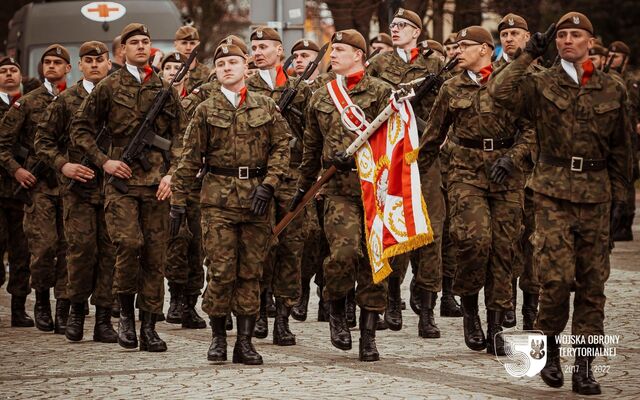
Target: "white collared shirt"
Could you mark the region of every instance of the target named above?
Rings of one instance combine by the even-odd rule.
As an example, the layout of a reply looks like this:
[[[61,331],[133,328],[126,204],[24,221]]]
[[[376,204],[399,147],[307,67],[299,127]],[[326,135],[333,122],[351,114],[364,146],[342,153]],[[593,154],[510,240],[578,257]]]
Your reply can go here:
[[[223,94],[226,98],[233,106],[237,108],[240,100],[240,95],[228,89],[221,85],[221,90]]]
[[[396,51],[397,53],[404,62],[408,63],[409,61],[409,57],[407,54],[407,52],[399,47],[396,47]]]
[[[0,99],[5,103],[8,105],[10,105],[11,99],[8,93],[0,92]]]
[[[136,80],[140,83],[142,83],[142,78],[141,80],[140,73],[138,67],[125,63],[126,68],[131,75],[133,75]]]
[[[56,96],[56,94],[54,91],[53,85],[45,78],[44,85],[45,87],[51,95]]]
[[[85,90],[90,94],[93,90],[95,88],[95,84],[92,82],[85,79],[83,79],[82,84]]]
[[[576,84],[579,84],[578,74],[574,64],[563,59],[561,59],[561,65],[564,70],[569,76]]]
[[[273,90],[275,87],[273,80],[272,72],[271,68],[266,70],[261,69],[259,70],[258,71],[260,76],[264,82],[268,84],[269,87]]]
[[[466,70],[466,71],[468,75],[476,84],[481,85],[480,80],[477,74],[470,70]]]
[[[503,50],[502,54],[502,58],[508,63],[512,62],[511,61],[511,60],[507,53]]]

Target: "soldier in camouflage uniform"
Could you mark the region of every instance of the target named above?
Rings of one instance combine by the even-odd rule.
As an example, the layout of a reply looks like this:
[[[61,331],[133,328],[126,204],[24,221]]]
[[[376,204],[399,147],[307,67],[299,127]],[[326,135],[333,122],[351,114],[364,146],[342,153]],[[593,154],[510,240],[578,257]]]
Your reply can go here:
[[[347,158],[341,155],[356,137],[342,126],[340,114],[329,94],[325,85],[314,93],[307,108],[304,138],[304,152],[297,192],[290,207],[294,208],[317,178],[319,172],[333,164],[339,171],[324,187],[324,227],[331,254],[324,262],[324,276],[325,282],[323,298],[330,303],[330,328],[332,345],[342,350],[352,349],[351,334],[346,320],[345,305],[347,293],[357,281],[356,300],[360,308],[360,336],[359,357],[361,361],[377,361],[379,357],[375,341],[376,319],[386,307],[386,280],[378,284],[373,284],[372,271],[366,251],[360,184],[355,168],[354,157]],[[337,74],[338,84],[343,85],[353,103],[361,107],[368,121],[372,121],[388,104],[392,87],[382,81],[365,74],[364,65],[367,43],[360,33],[354,30],[337,31],[332,37],[331,70]]]
[[[439,160],[427,165],[426,160],[422,157],[418,162],[421,173],[421,184],[424,198],[428,208],[434,240],[431,244],[422,247],[405,256],[396,257],[392,263],[393,271],[389,278],[389,302],[384,318],[390,330],[400,330],[402,326],[401,301],[401,283],[407,271],[409,259],[416,271],[416,283],[414,289],[419,292],[420,302],[420,321],[418,329],[419,336],[427,338],[440,338],[440,332],[435,323],[433,312],[437,295],[442,286],[441,259],[441,240],[445,211]],[[397,88],[399,84],[406,83],[439,71],[443,64],[436,58],[425,58],[417,47],[417,41],[422,29],[422,20],[415,12],[399,8],[389,26],[396,50],[391,53],[379,55],[370,60],[367,69],[368,73],[385,81]],[[438,90],[434,90],[422,99],[415,109],[416,117],[426,119],[435,99]],[[445,294],[451,295],[451,280],[445,280]]]
[[[572,11],[558,20],[556,32],[553,26],[544,34],[536,33],[527,44],[524,52],[504,69],[490,84],[490,93],[504,106],[522,114],[536,123],[538,158],[528,185],[534,192],[535,230],[532,240],[534,248],[534,261],[540,269],[541,289],[540,308],[535,327],[547,335],[547,362],[541,373],[542,379],[553,388],[563,386],[563,375],[556,338],[564,329],[569,317],[571,291],[575,290],[571,333],[583,337],[604,334],[604,287],[610,271],[609,254],[610,224],[621,221],[631,170],[630,136],[631,126],[626,110],[627,98],[624,87],[606,74],[595,69],[588,58],[588,51],[593,45],[593,26],[585,15]],[[593,345],[586,345],[584,351],[576,354],[576,367],[572,376],[573,390],[581,394],[599,394],[601,390],[591,371]],[[532,61],[543,53],[554,37],[562,62],[545,71],[530,76],[526,72]]]
[[[137,292],[141,311],[140,350],[155,352],[166,351],[167,347],[155,330],[156,315],[162,312],[164,285],[163,271],[165,259],[168,204],[166,200],[171,194],[170,184],[172,172],[175,168],[186,120],[176,92],[170,87],[171,93],[153,124],[154,132],[172,143],[167,155],[154,147],[149,147],[145,155],[151,168],[145,172],[139,162],[129,165],[119,160],[124,150],[132,140],[137,128],[137,121],[141,121],[157,95],[167,85],[155,74],[147,63],[151,45],[150,35],[145,25],[133,23],[126,26],[122,32],[122,45],[127,61],[124,67],[101,81],[89,95],[78,111],[73,121],[70,134],[73,144],[86,153],[90,161],[103,169],[105,173],[123,180],[128,185],[128,193],[122,193],[109,183],[105,187],[105,216],[109,235],[116,248],[114,284],[117,288],[121,307],[121,314],[118,329],[118,343],[124,348],[135,348],[139,345],[135,330],[134,309],[134,296]],[[98,147],[95,138],[104,124],[111,134],[111,145],[106,153]]]
[[[190,26],[182,26],[177,31],[175,35],[174,46],[177,51],[187,57],[189,57],[191,53],[200,43],[198,30],[194,27]],[[206,65],[199,63],[196,58],[189,67],[189,77],[186,86],[187,93],[207,82],[211,71]]]
[[[27,240],[23,230],[23,211],[24,203],[12,195],[18,185],[15,180],[5,168],[0,167],[0,268],[0,283],[4,283],[5,277],[4,255],[7,251],[10,271],[7,290],[11,295],[11,327],[34,327],[34,322],[25,311],[26,297],[30,294],[29,279],[30,274],[29,267],[29,254]],[[20,65],[12,57],[5,57],[0,60],[0,119],[23,94],[21,86],[22,75]]]
[[[465,344],[473,350],[483,350],[496,355],[504,355],[504,344],[499,336],[504,312],[511,308],[511,268],[515,251],[514,244],[520,236],[523,200],[524,175],[518,168],[529,154],[534,136],[533,129],[522,118],[494,102],[488,93],[486,84],[492,75],[491,57],[493,50],[493,41],[489,32],[482,27],[474,26],[461,30],[456,38],[458,59],[463,73],[445,82],[432,109],[421,142],[423,154],[427,161],[437,159],[438,151],[446,137],[453,144],[448,174],[448,195],[451,206],[451,232],[457,251],[457,270],[453,290],[462,297]],[[487,312],[487,341],[482,329],[478,312],[478,293],[483,287]]]
[[[185,135],[183,156],[174,178],[171,214],[171,230],[180,225],[194,180],[203,163],[207,166],[200,197],[204,251],[209,262],[207,277],[208,281],[203,302],[203,310],[211,317],[213,337],[207,356],[210,361],[221,362],[227,360],[225,321],[231,310],[237,317],[238,337],[234,348],[233,363],[262,364],[262,359],[251,343],[255,321],[260,305],[260,279],[269,247],[274,214],[271,201],[286,171],[289,160],[288,142],[290,137],[289,127],[277,110],[274,102],[268,98],[247,90],[244,83],[246,60],[239,46],[223,44],[216,50],[214,59],[217,78],[221,85],[219,90],[212,91],[210,97],[198,106]]]
[[[66,294],[67,274],[65,256],[66,245],[63,232],[63,211],[57,178],[54,170],[47,168],[41,176],[36,177],[28,170],[34,167],[37,161],[33,147],[36,128],[48,104],[62,91],[66,88],[66,74],[71,70],[69,54],[65,48],[58,44],[47,47],[41,58],[46,83],[13,104],[12,108],[5,114],[0,125],[0,164],[26,189],[30,189],[30,205],[25,206],[24,229],[29,243],[31,278],[31,286],[36,292],[36,302],[34,311],[36,327],[41,330],[64,334],[70,304]],[[55,324],[52,319],[49,298],[50,287],[54,287],[56,302]],[[20,146],[28,150],[28,157],[24,161],[14,150]],[[61,151],[65,151],[65,143],[58,143]]]
[[[390,35],[386,33],[381,33],[369,40],[369,48],[371,53],[378,52],[377,54],[392,53],[394,50],[394,44]]]
[[[95,41],[83,43],[79,52],[80,61],[79,66],[84,78],[63,92],[48,106],[39,123],[35,138],[35,153],[52,168],[64,176],[62,189],[64,212],[64,231],[67,242],[67,260],[68,280],[67,293],[71,302],[71,309],[65,333],[68,340],[77,341],[82,340],[85,314],[85,303],[91,295],[91,301],[96,307],[96,320],[93,339],[98,342],[117,343],[117,335],[111,324],[111,316],[113,272],[115,260],[115,249],[107,235],[104,211],[104,201],[101,193],[102,178],[97,172],[97,167],[82,165],[82,152],[70,145],[65,153],[57,144],[61,142],[69,142],[69,130],[74,114],[88,95],[99,81],[106,77],[111,66],[108,56],[108,49],[104,43]],[[69,183],[73,181],[73,189],[69,189]],[[103,134],[102,140],[109,135]]]

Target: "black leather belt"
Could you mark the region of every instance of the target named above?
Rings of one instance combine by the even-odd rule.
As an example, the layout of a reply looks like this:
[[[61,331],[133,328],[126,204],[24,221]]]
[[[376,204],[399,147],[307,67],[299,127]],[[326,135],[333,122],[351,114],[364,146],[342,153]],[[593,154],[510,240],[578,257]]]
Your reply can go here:
[[[236,177],[240,179],[248,179],[252,178],[265,176],[267,172],[267,167],[259,167],[253,168],[245,167],[229,168],[212,166],[208,166],[208,172],[217,175]]]
[[[598,171],[606,169],[607,164],[605,159],[588,159],[581,157],[561,158],[546,154],[540,154],[538,161],[542,163],[569,169],[574,172],[593,171]]]
[[[454,143],[464,147],[475,149],[479,149],[485,151],[494,151],[494,150],[510,148],[514,143],[514,139],[513,137],[501,139],[470,139],[460,138],[452,136],[451,139]]]

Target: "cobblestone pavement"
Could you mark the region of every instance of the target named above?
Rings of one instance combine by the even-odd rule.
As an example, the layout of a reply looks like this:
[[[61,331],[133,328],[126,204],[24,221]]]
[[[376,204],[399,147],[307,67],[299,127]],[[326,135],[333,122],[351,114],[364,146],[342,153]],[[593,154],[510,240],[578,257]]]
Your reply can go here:
[[[420,339],[417,335],[418,317],[409,309],[403,312],[404,326],[401,332],[378,331],[377,341],[382,360],[374,363],[358,362],[357,347],[359,332],[353,331],[354,351],[344,352],[331,347],[328,324],[316,322],[317,297],[312,296],[308,322],[291,321],[291,329],[297,336],[297,346],[277,347],[268,339],[254,341],[265,362],[264,366],[250,367],[234,364],[212,365],[205,359],[210,340],[210,329],[188,330],[163,322],[158,324],[160,335],[168,343],[169,352],[157,354],[125,350],[116,345],[98,344],[91,341],[94,315],[88,316],[85,325],[85,339],[79,343],[70,343],[62,336],[41,332],[33,328],[10,328],[10,297],[3,288],[0,295],[0,398],[32,399],[41,398],[127,398],[136,397],[160,399],[171,398],[286,398],[315,399],[328,397],[365,399],[384,398],[528,398],[572,398],[570,373],[566,373],[564,387],[558,390],[547,387],[539,378],[515,378],[510,376],[496,358],[467,349],[462,338],[462,319],[436,317],[442,333],[442,339]],[[612,273],[607,285],[606,334],[620,335],[615,357],[596,359],[595,364],[603,366],[596,376],[602,384],[603,398],[640,398],[640,308],[636,305],[640,291],[640,226],[634,226],[636,242],[617,244],[612,259]],[[235,340],[235,329],[228,337],[230,353]],[[33,309],[33,294],[27,304],[30,315]],[[569,366],[573,361],[565,358],[562,365]],[[408,297],[408,278],[403,293]]]

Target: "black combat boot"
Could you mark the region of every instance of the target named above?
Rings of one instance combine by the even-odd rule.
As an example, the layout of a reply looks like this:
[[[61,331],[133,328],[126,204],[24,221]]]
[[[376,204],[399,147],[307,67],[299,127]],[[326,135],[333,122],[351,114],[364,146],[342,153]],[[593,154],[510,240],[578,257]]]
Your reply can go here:
[[[484,333],[482,329],[480,318],[478,314],[478,293],[475,294],[461,297],[463,314],[463,324],[465,343],[469,348],[476,351],[480,351],[485,349],[487,345]]]
[[[504,340],[500,332],[502,332],[502,324],[504,320],[504,315],[503,311],[499,311],[487,310],[487,337],[486,342],[487,344],[486,349],[487,353],[499,356],[505,356]]]
[[[114,329],[111,322],[111,308],[105,307],[96,306],[96,319],[94,327],[93,340],[97,342],[106,343],[118,343],[118,334]]]
[[[523,330],[534,330],[534,323],[537,317],[538,307],[538,293],[533,294],[529,293],[523,292],[523,304],[522,308],[523,324]]]
[[[157,352],[164,352],[168,349],[166,343],[160,338],[155,329],[157,314],[152,313],[141,310],[140,347],[140,351]]]
[[[212,341],[207,353],[207,360],[214,362],[222,362],[227,361],[227,344],[226,323],[227,317],[210,317],[210,323],[212,330]]]
[[[345,307],[346,301],[344,297],[330,302],[330,307],[329,318],[331,342],[334,347],[343,350],[350,350],[352,347],[352,341],[350,332],[347,324],[345,312]]]
[[[318,316],[317,318],[318,322],[329,322],[329,309],[330,307],[329,302],[325,302],[323,298],[323,286],[318,286],[317,290],[317,294],[319,298],[318,307]]]
[[[167,313],[166,318],[166,322],[173,324],[182,324],[184,297],[184,285],[178,284],[179,283],[169,282],[170,302],[170,306]],[[206,328],[206,321],[205,326]]]
[[[572,391],[582,395],[596,395],[601,394],[601,389],[599,384],[595,379],[592,370],[592,364],[595,357],[577,353],[575,359],[575,365],[572,377]],[[579,351],[583,349],[576,349]]]
[[[410,285],[410,306],[413,311],[416,315],[420,315],[420,300],[419,289],[416,285],[416,280],[415,275],[414,275],[411,280]]]
[[[33,327],[34,323],[33,319],[26,313],[25,308],[26,296],[20,296],[12,295],[11,302],[11,327]]]
[[[423,338],[440,338],[441,336],[440,331],[435,322],[434,315],[434,309],[437,297],[437,293],[431,292],[420,288],[420,301],[419,332],[419,336]]]
[[[67,321],[65,332],[65,336],[68,340],[77,342],[82,340],[83,336],[84,324],[85,319],[84,306],[84,302],[78,303],[73,302],[70,307],[70,312]]]
[[[257,338],[262,339],[268,337],[268,328],[267,305],[267,290],[262,290],[260,297],[260,305],[258,319],[254,321],[255,330],[253,334]]]
[[[547,335],[547,354],[546,363],[540,373],[542,380],[549,386],[556,388],[562,387],[564,382],[564,378],[560,360],[560,348],[559,343],[556,343],[556,339],[554,335]]]
[[[203,329],[207,327],[205,320],[200,317],[195,308],[197,303],[198,295],[187,295],[183,296],[182,314],[181,319],[183,328],[192,329]]]
[[[121,309],[120,313],[120,317],[118,325],[118,344],[123,347],[129,349],[133,349],[138,347],[138,342],[135,327],[134,304],[134,294],[118,294]]]
[[[351,328],[357,326],[356,315],[355,287],[347,293],[345,307],[345,315],[348,327]]]
[[[69,314],[70,307],[71,303],[69,299],[56,299],[56,308],[54,329],[54,333],[59,334],[65,334],[67,321]],[[84,302],[82,305],[82,312],[84,316]]]
[[[48,332],[54,330],[54,326],[53,319],[51,313],[51,308],[49,299],[50,291],[49,289],[44,289],[46,290],[36,291],[36,301],[34,307],[34,311],[35,325],[39,330]]]
[[[267,316],[272,318],[276,316],[276,309],[275,305],[273,292],[271,289],[267,289],[266,292],[266,304]]]
[[[84,308],[84,312],[85,316],[88,316],[90,313],[89,301],[88,300],[84,300],[86,301],[83,304]]]
[[[120,316],[120,307],[119,300],[117,295],[114,295],[114,298],[113,303],[111,309],[111,316],[114,318],[119,318]]]
[[[256,321],[255,316],[237,315],[237,339],[234,348],[232,362],[235,363],[241,363],[247,365],[263,365],[263,360],[260,354],[255,349],[251,341],[252,335]]]
[[[517,282],[517,278],[512,278],[512,305],[513,305],[512,309],[508,310],[503,313],[503,317],[502,326],[508,328],[515,327],[517,322],[516,315],[517,295],[518,287]]]
[[[376,330],[378,330],[380,331],[388,329],[388,326],[382,315],[378,314],[376,324]]]
[[[230,312],[226,317],[225,329],[230,332],[233,328],[233,320]]]
[[[306,321],[307,318],[308,306],[310,295],[310,282],[302,282],[302,288],[301,295],[297,303],[292,307],[291,311],[291,315],[295,320],[300,321]]]
[[[276,297],[276,316],[274,321],[273,342],[275,345],[284,346],[296,345],[296,336],[290,331],[288,318],[291,312],[291,308],[287,307],[282,299]]]
[[[378,313],[361,308],[360,315],[360,333],[361,333],[359,341],[359,360],[367,362],[378,361],[380,357],[377,348],[375,339],[376,329],[376,324]]]
[[[440,317],[462,317],[463,315],[462,311],[460,306],[456,300],[453,294],[453,277],[442,277],[442,296],[440,304]]]
[[[384,315],[384,319],[389,329],[396,331],[401,330],[402,326],[401,296],[400,278],[390,276],[388,284],[388,301],[386,310]]]

